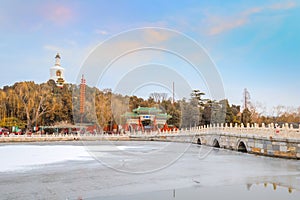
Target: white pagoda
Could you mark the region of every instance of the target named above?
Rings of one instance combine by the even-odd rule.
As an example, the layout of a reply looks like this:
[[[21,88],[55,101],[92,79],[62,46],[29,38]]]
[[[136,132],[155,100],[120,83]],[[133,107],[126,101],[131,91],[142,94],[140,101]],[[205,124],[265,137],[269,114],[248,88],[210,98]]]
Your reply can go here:
[[[61,67],[60,62],[61,57],[60,56],[58,52],[55,58],[55,64],[54,66],[50,68],[50,79],[55,81],[56,85],[59,87],[63,87],[63,86],[65,82],[64,73],[64,69],[65,68]]]

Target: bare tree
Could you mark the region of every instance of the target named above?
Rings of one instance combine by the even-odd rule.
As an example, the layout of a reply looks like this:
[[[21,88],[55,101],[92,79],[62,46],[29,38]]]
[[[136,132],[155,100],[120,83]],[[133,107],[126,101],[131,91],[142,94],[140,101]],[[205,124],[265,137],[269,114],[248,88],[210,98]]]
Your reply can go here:
[[[277,105],[279,106],[274,106],[273,109],[273,116],[277,116],[278,117],[282,115],[286,110],[286,107],[282,105]]]
[[[27,122],[27,128],[30,129],[34,123],[38,122],[38,119],[44,114],[48,111],[50,110],[51,105],[49,104],[45,104],[47,96],[50,92],[49,88],[47,84],[41,85],[37,85],[33,82],[23,82],[18,84],[17,84],[14,89],[19,98],[19,99],[25,110]]]
[[[160,100],[160,96],[159,93],[155,92],[154,93],[150,93],[150,97],[154,99],[155,102],[158,102]]]
[[[261,116],[265,115],[267,111],[266,105],[262,103],[257,101],[256,103],[252,104],[251,103],[250,110],[252,118],[252,121],[258,123],[263,123],[260,121],[261,117]]]
[[[150,94],[150,98],[153,98],[155,102],[160,102],[168,99],[168,94],[166,93],[161,93],[155,92]]]
[[[167,100],[168,96],[168,94],[166,93],[160,93],[161,99],[161,101],[163,101]]]

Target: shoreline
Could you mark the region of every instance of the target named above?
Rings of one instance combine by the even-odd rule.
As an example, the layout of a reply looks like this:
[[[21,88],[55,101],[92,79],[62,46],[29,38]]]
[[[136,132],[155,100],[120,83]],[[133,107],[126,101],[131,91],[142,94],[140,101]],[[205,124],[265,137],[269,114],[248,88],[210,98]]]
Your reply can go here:
[[[225,146],[216,146],[206,143],[198,143],[197,137],[199,141],[200,136],[196,137],[188,136],[180,138],[181,137],[177,138],[172,134],[168,135],[153,135],[155,136],[147,135],[93,135],[39,135],[25,136],[27,135],[4,137],[5,136],[0,137],[0,146],[4,144],[10,144],[33,143],[41,143],[64,142],[69,142],[76,141],[80,142],[89,141],[146,141],[169,142],[184,143],[200,144],[200,145],[213,147],[235,151],[240,151],[239,147],[235,149]],[[265,149],[262,150],[256,146],[252,148],[247,148],[245,153],[257,155],[266,157],[270,157],[288,159],[300,160],[300,153],[297,151],[300,150],[300,144],[296,144],[297,147],[288,147],[286,143],[285,146],[281,146],[284,142],[273,140],[268,143],[272,144],[277,145],[279,149],[272,154],[268,154],[269,151]],[[261,146],[265,146],[265,141],[259,141],[262,143]],[[296,153],[291,152],[290,148],[293,148]]]
[[[69,141],[95,141],[99,140],[104,141],[128,141],[132,139],[128,136],[81,136],[67,135],[69,136],[54,136],[46,135],[44,136],[22,136],[0,137],[0,144],[3,143],[13,143],[32,142],[50,142]]]

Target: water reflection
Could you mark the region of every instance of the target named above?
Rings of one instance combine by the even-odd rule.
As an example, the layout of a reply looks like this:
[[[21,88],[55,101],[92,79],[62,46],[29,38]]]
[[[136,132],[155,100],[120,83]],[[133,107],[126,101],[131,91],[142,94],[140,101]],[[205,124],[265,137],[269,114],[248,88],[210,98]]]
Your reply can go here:
[[[290,175],[288,176],[280,176],[260,177],[252,178],[252,182],[249,182],[243,185],[222,185],[217,184],[213,186],[202,185],[200,181],[193,179],[194,185],[193,187],[183,188],[175,188],[171,190],[155,191],[148,193],[142,193],[131,195],[125,196],[121,196],[109,197],[105,198],[101,197],[101,199],[116,200],[120,199],[127,200],[138,200],[143,199],[148,200],[152,199],[161,200],[183,200],[187,199],[192,200],[198,200],[201,195],[201,199],[210,199],[214,200],[225,199],[237,199],[243,197],[243,200],[263,199],[282,200],[282,199],[297,200],[299,199],[300,193],[299,185],[300,181],[299,175]]]
[[[264,188],[267,188],[269,183],[271,185],[272,185],[273,190],[276,191],[278,186],[282,187],[283,188],[287,188],[288,192],[288,193],[292,193],[293,191],[293,187],[291,186],[286,186],[276,183],[270,183],[267,182],[263,183]],[[253,184],[248,183],[247,185],[246,183],[246,187],[248,191],[250,191]],[[258,182],[256,185],[260,185]]]
[[[280,186],[276,183],[250,183],[246,184],[246,190],[244,186],[236,185],[228,186],[206,187],[196,187],[173,189],[174,190],[157,191],[149,193],[142,193],[133,195],[123,196],[118,196],[105,198],[101,197],[101,199],[114,200],[120,200],[118,199],[127,200],[138,200],[143,199],[148,200],[152,199],[161,200],[187,200],[185,199],[194,200],[198,200],[200,196],[202,200],[203,199],[219,199],[237,199],[242,197],[243,200],[264,199],[280,200],[285,199],[294,200],[299,199],[300,192],[296,190],[293,191],[293,187],[288,187]]]
[[[280,188],[282,190],[288,191],[289,194],[293,193],[295,191],[299,192],[300,190],[300,176],[298,175],[289,175],[285,176],[278,176],[264,177],[256,178],[251,181],[255,181],[258,185],[262,184],[264,187],[265,188],[269,188],[269,184],[273,190],[273,191],[277,191]],[[252,184],[247,184],[247,190],[248,188],[250,191],[251,186],[248,186]]]
[[[252,185],[253,184],[247,184],[247,190],[250,190]]]
[[[276,183],[273,183],[273,189],[276,190],[277,188],[277,187]]]

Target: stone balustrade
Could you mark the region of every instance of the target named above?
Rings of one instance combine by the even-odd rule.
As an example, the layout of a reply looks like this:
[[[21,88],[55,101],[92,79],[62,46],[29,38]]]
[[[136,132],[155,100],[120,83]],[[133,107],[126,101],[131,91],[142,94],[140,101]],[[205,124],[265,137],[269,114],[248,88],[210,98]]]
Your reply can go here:
[[[288,124],[285,124],[281,126],[276,126],[273,124],[268,125],[262,124],[261,125],[255,124],[240,125],[236,124],[213,124],[209,125],[188,128],[184,128],[180,130],[168,131],[158,131],[140,132],[142,131],[129,132],[118,134],[111,134],[97,133],[93,134],[89,133],[79,134],[58,134],[58,133],[38,135],[12,135],[0,137],[0,142],[40,142],[49,141],[96,140],[142,140],[161,141],[184,142],[188,142],[222,148],[268,156],[300,159],[300,129]]]

